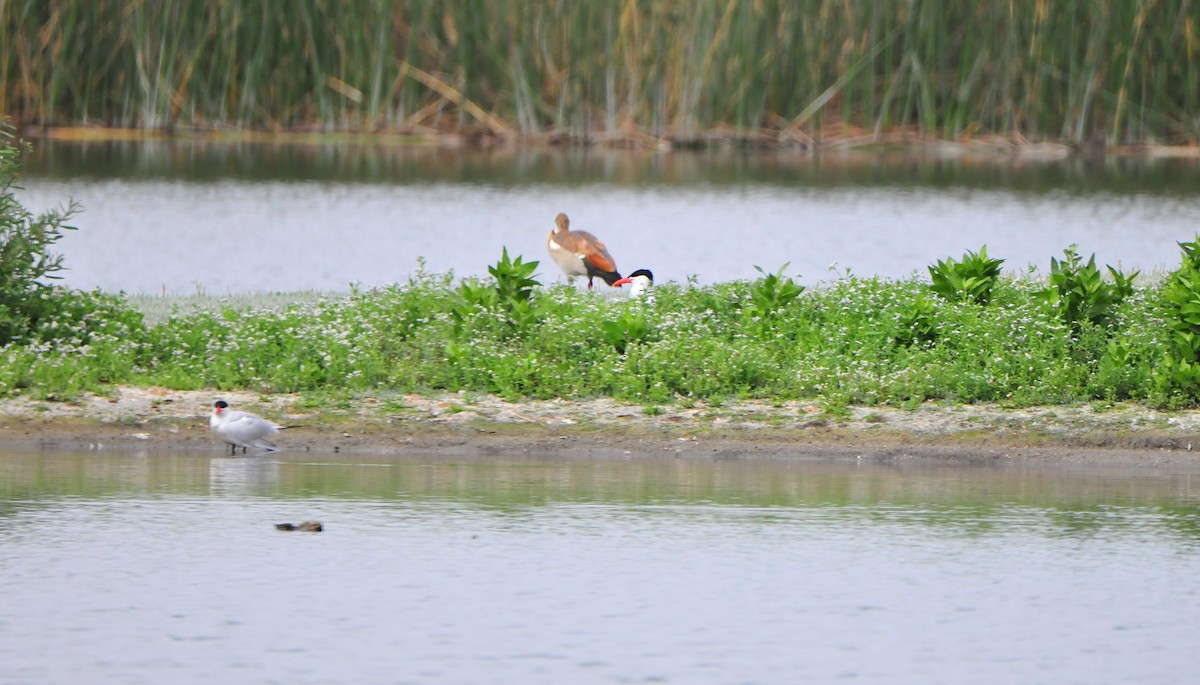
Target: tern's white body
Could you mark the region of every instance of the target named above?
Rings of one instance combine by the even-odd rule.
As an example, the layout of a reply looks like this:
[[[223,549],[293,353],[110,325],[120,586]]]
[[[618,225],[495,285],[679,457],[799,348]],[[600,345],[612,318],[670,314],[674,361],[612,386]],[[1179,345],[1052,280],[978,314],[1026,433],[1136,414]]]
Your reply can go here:
[[[631,286],[629,296],[632,298],[637,298],[643,295],[651,285],[651,280],[647,277],[643,275],[639,275],[630,278],[630,284]]]
[[[629,296],[633,299],[639,298],[643,296],[653,283],[653,275],[649,270],[643,269],[639,269],[628,276],[615,282],[614,285],[617,286],[628,284],[631,286]]]
[[[278,447],[266,437],[278,433],[280,426],[251,413],[229,409],[224,402],[218,402],[210,418],[210,430],[234,449],[241,447],[245,449],[250,448],[268,451],[276,451]]]

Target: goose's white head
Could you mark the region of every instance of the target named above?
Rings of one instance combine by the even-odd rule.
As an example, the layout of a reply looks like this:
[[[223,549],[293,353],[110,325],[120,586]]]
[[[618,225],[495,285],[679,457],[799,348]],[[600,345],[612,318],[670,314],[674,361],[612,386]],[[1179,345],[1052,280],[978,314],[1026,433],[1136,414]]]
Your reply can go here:
[[[641,297],[649,288],[653,283],[653,275],[651,271],[647,269],[640,269],[635,271],[628,276],[618,280],[612,284],[615,288],[627,284],[631,285],[630,298],[636,298]]]

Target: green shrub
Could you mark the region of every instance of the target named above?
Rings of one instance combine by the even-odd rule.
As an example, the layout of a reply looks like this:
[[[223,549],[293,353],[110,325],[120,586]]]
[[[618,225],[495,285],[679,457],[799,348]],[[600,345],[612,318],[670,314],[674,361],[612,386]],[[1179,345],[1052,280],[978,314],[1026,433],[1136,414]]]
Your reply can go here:
[[[960,261],[950,258],[940,260],[934,265],[928,267],[931,278],[931,288],[938,295],[951,302],[970,301],[980,304],[987,304],[1000,275],[1000,269],[1003,259],[989,259],[985,245],[977,252],[967,251]]]
[[[129,381],[140,369],[146,332],[142,315],[120,296],[74,290],[50,283],[63,268],[63,257],[50,251],[66,230],[74,230],[66,223],[78,208],[73,204],[35,216],[15,200],[21,151],[28,148],[14,138],[11,128],[0,123],[0,394],[26,388],[31,395],[47,399],[71,399],[86,390],[102,391],[106,384]]]
[[[804,290],[804,286],[798,284],[790,277],[784,277],[783,273],[790,264],[786,263],[775,273],[768,273],[758,265],[754,267],[762,276],[750,284],[750,300],[743,310],[752,330],[761,336],[767,335],[773,328],[776,322],[787,308],[794,303]]]
[[[1057,310],[1063,319],[1078,330],[1085,323],[1101,326],[1108,326],[1114,307],[1133,292],[1132,283],[1139,271],[1127,276],[1111,266],[1106,266],[1112,278],[1111,283],[1104,280],[1100,270],[1096,268],[1094,254],[1084,264],[1077,251],[1078,245],[1072,245],[1064,250],[1064,259],[1060,261],[1051,257],[1050,285],[1037,295]]]
[[[502,249],[502,256],[500,261],[495,265],[487,267],[489,272],[495,280],[495,289],[501,303],[513,303],[517,302],[527,304],[531,301],[534,289],[541,284],[533,277],[539,262],[524,262],[522,257],[518,256],[515,260],[510,260],[506,247]]]
[[[65,231],[74,229],[66,223],[79,209],[72,201],[66,208],[50,210],[36,216],[23,207],[15,197],[21,147],[8,124],[0,124],[0,345],[25,337],[49,311],[52,302],[46,296],[52,286],[44,281],[60,278],[55,274],[62,269],[62,256],[49,252]]]
[[[646,339],[650,331],[644,308],[638,307],[623,312],[613,320],[606,320],[601,323],[601,331],[604,338],[620,354],[625,354],[627,347],[631,344],[640,342]]]
[[[937,338],[937,329],[935,315],[937,307],[926,295],[919,295],[914,299],[909,301],[900,312],[897,322],[897,329],[895,337],[897,343],[903,345],[910,345],[934,342]]]
[[[455,307],[452,313],[460,330],[462,326],[473,313],[480,311],[502,313],[511,329],[520,332],[526,331],[537,323],[537,317],[532,302],[534,291],[541,284],[533,277],[539,262],[525,262],[520,255],[514,260],[509,257],[507,249],[503,247],[501,260],[487,269],[495,281],[491,283],[470,279],[464,280],[460,286],[461,304]]]
[[[1153,373],[1155,391],[1160,402],[1170,405],[1191,405],[1200,400],[1200,239],[1178,243],[1183,253],[1180,266],[1170,274],[1162,290],[1170,336],[1158,368]]]

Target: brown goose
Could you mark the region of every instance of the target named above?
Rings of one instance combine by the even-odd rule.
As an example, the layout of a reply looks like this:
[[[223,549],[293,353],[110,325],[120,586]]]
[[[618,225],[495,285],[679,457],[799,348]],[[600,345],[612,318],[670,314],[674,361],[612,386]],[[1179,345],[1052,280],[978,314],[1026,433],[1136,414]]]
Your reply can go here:
[[[621,279],[621,275],[617,272],[615,263],[603,242],[587,231],[572,231],[569,227],[569,219],[565,213],[558,213],[555,222],[556,226],[547,236],[546,244],[548,252],[565,274],[569,285],[576,276],[587,276],[589,289],[593,288],[593,278],[598,276],[611,286]]]

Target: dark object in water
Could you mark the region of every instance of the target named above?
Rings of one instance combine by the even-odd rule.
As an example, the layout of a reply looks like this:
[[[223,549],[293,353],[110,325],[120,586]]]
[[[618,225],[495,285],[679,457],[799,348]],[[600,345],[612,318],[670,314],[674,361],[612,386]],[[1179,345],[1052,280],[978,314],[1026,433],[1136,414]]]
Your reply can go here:
[[[280,523],[275,525],[277,530],[286,531],[319,532],[323,532],[323,525],[317,521],[305,521],[299,524],[285,523]]]

